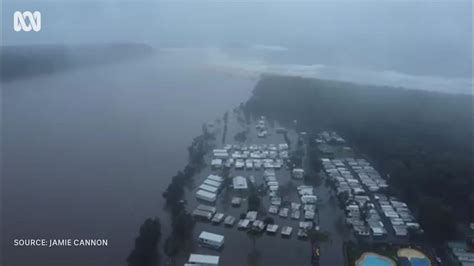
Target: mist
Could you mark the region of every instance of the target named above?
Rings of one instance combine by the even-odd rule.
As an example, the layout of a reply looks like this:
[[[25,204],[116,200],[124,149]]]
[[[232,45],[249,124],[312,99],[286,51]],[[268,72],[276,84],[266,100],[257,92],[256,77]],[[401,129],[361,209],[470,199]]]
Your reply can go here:
[[[252,96],[262,74],[286,75],[426,90],[446,93],[472,94],[472,1],[296,1],[171,1],[7,0],[2,2],[1,33],[2,78],[1,82],[2,210],[2,263],[6,265],[125,265],[143,220],[155,216],[161,218],[163,238],[168,236],[172,227],[163,194],[175,174],[188,163],[188,146],[202,133],[203,124],[218,121],[227,113],[238,118],[240,109]],[[111,244],[108,248],[61,249],[17,248],[12,245],[13,239],[30,237],[69,238],[107,237]],[[274,256],[273,239],[267,238],[268,265],[282,263],[304,265],[307,261],[307,242],[285,242],[278,246],[293,256]],[[42,29],[38,32],[14,32],[13,27],[13,12],[37,9],[42,15]],[[233,252],[222,257],[226,265],[242,265],[240,259],[248,257],[248,237],[235,231],[235,241],[225,245]],[[339,265],[341,251],[336,250],[321,265]],[[228,140],[242,131],[237,121],[229,126]],[[288,84],[278,96],[286,100]],[[274,134],[270,140],[276,143],[285,141]],[[187,193],[188,198],[195,202],[194,193]],[[327,220],[327,227],[335,225]]]
[[[472,1],[419,1],[415,2],[401,1],[336,1],[332,3],[324,1],[306,1],[294,3],[283,1],[237,2],[195,1],[102,1],[98,2],[82,1],[47,1],[43,2],[15,1],[6,1],[3,6],[3,45],[34,44],[62,44],[71,45],[97,43],[126,42],[143,43],[165,51],[193,53],[202,63],[201,67],[210,67],[237,75],[248,74],[254,77],[262,73],[272,73],[332,79],[458,93],[472,93]],[[16,10],[26,10],[30,9],[40,10],[43,15],[43,28],[41,32],[32,34],[12,32],[11,15]]]

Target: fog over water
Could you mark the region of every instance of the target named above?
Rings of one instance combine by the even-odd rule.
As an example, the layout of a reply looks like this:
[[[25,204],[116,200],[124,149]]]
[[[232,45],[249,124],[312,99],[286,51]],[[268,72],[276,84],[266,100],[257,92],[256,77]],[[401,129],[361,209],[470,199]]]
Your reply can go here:
[[[271,62],[264,59],[257,59],[243,56],[239,57],[226,53],[220,49],[210,48],[205,51],[201,51],[208,55],[208,61],[207,66],[217,71],[250,78],[258,78],[259,75],[264,73],[295,76],[336,80],[359,83],[360,84],[371,84],[434,91],[453,93],[472,93],[472,78],[466,77],[448,77],[410,74],[393,70],[378,70],[362,69],[354,67],[338,67],[330,65],[320,64],[298,64]],[[267,53],[283,53],[288,52],[288,49],[278,46],[269,46]],[[250,49],[261,49],[254,46]]]
[[[202,123],[213,120],[248,99],[259,73],[276,73],[418,88],[438,91],[472,93],[472,4],[468,1],[441,2],[371,1],[301,2],[271,1],[251,2],[183,1],[21,1],[6,0],[2,4],[2,45],[61,44],[70,45],[121,42],[145,43],[155,48],[155,53],[149,57],[115,64],[76,69],[0,84],[2,88],[2,221],[3,225],[2,256],[13,265],[123,265],[144,218],[157,215],[166,221],[161,194],[174,174],[186,164],[188,144],[200,133]],[[111,241],[107,249],[62,249],[12,248],[12,239],[30,237],[59,238],[104,237]],[[42,14],[42,32],[17,33],[12,30],[12,13],[17,10],[40,10]],[[164,221],[163,232],[169,228]]]
[[[246,1],[112,1],[53,1],[6,1],[3,10],[3,44],[60,43],[72,44],[101,42],[130,41],[149,44],[161,48],[187,48],[203,58],[203,64],[210,64],[219,70],[240,74],[251,74],[267,72],[325,78],[451,92],[470,93],[472,88],[472,1],[333,1],[299,1],[295,3],[287,1],[259,1],[254,3]],[[42,10],[43,30],[35,34],[13,32],[11,14],[16,10]]]
[[[195,69],[176,63],[178,58],[159,54],[146,59],[110,66],[103,66],[45,75],[25,81],[16,81],[3,84],[2,146],[3,158],[2,174],[4,253],[10,265],[31,265],[39,260],[42,265],[125,265],[125,259],[133,246],[140,224],[148,217],[159,216],[163,221],[162,232],[169,232],[168,215],[162,210],[164,202],[161,195],[173,175],[187,164],[187,147],[195,136],[200,135],[202,123],[221,117],[225,111],[246,100],[250,95],[254,82],[203,70]],[[67,248],[59,249],[37,248],[15,248],[11,245],[14,238],[109,238],[109,248]]]

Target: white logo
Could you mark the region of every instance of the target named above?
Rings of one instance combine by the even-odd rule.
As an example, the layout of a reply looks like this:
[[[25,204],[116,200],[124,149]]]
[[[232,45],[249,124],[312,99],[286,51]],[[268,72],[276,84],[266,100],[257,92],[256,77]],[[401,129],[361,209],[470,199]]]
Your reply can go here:
[[[23,12],[17,11],[14,13],[13,20],[13,26],[15,31],[18,32],[24,30],[22,31],[28,32],[32,30],[36,32],[40,31],[41,29],[41,13],[38,11],[33,12],[27,11]]]

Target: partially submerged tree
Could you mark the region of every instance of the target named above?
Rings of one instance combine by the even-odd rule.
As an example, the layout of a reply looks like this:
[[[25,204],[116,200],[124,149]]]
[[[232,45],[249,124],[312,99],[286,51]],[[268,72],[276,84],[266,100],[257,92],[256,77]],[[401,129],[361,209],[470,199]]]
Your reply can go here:
[[[248,237],[250,238],[253,244],[253,248],[255,251],[256,247],[256,240],[262,236],[263,232],[264,231],[259,230],[259,229],[252,226],[247,232]]]
[[[191,214],[190,214],[185,211],[183,211],[183,212],[174,217],[172,217],[172,230],[173,230],[172,234],[182,241],[190,239],[192,237],[193,231],[195,224],[195,222]]]
[[[240,142],[245,142],[247,139],[247,133],[244,129],[244,131],[239,132],[235,134],[234,139],[235,141]]]
[[[274,224],[274,219],[271,217],[267,216],[263,221],[265,225],[272,224]]]
[[[258,211],[260,208],[261,200],[259,195],[258,194],[256,189],[250,189],[250,193],[248,199],[248,211]]]
[[[312,228],[312,229],[307,230],[307,232],[308,238],[311,244],[318,244],[324,242],[326,242],[330,240],[330,236],[328,232],[326,231],[317,230]]]
[[[135,241],[135,247],[131,252],[127,259],[127,264],[130,266],[148,266],[155,265],[159,260],[158,244],[161,237],[161,226],[160,222],[158,218],[149,218],[141,225],[139,235]]]
[[[173,236],[169,236],[166,240],[164,246],[164,252],[170,259],[173,265],[176,265],[175,258],[178,254],[180,249],[180,244],[177,238]]]
[[[368,224],[367,219],[370,218],[370,212],[369,201],[366,201],[363,205],[361,209],[360,210],[360,220],[366,225]]]

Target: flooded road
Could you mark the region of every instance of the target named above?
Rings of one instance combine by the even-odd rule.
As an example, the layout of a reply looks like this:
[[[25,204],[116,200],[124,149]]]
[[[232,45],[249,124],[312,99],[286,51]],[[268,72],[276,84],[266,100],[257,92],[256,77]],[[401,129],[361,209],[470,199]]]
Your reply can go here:
[[[94,67],[38,77],[33,79],[2,84],[2,191],[3,255],[8,265],[125,265],[125,260],[133,246],[139,227],[147,217],[159,216],[163,221],[162,232],[168,232],[168,215],[164,213],[162,193],[169,183],[172,176],[187,163],[187,147],[193,138],[201,133],[201,123],[220,117],[228,109],[244,101],[249,97],[255,81],[228,76],[197,67],[173,54],[158,54],[146,59],[114,65]],[[56,248],[52,249],[32,247],[13,248],[14,238],[105,238],[109,240],[109,247],[91,248]]]

